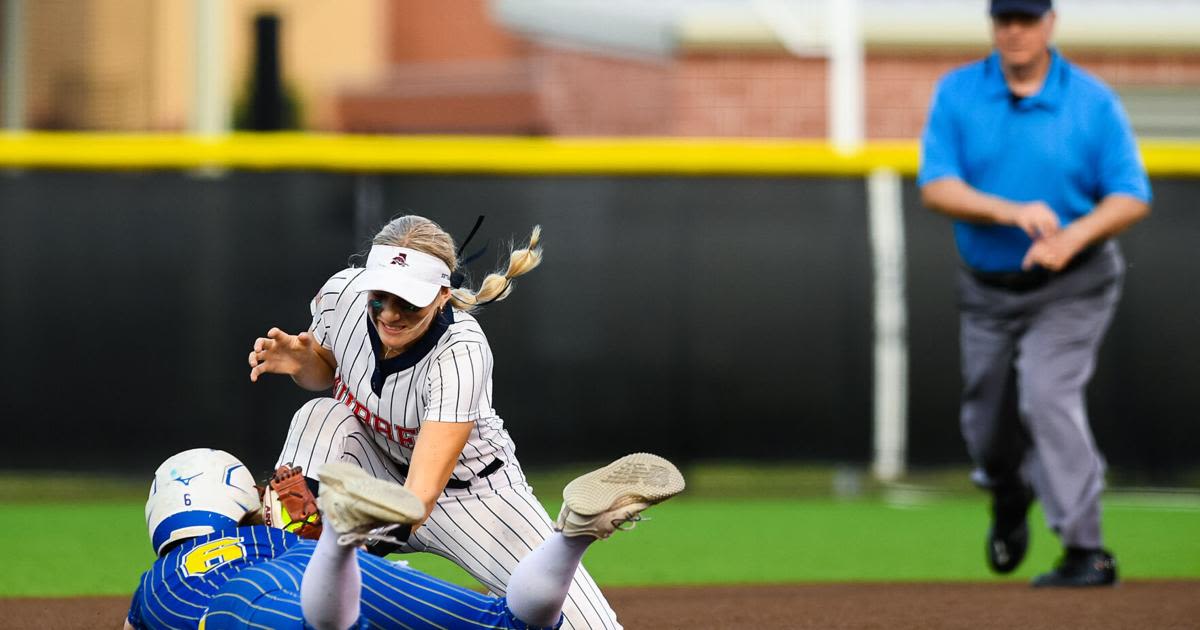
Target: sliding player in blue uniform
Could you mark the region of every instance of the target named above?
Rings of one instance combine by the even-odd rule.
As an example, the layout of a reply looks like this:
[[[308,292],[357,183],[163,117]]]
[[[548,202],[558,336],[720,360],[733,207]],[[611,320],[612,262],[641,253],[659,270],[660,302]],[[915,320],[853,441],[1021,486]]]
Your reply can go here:
[[[262,506],[251,475],[237,459],[221,450],[193,449],[171,457],[157,469],[146,507],[147,525],[158,559],[142,577],[126,620],[126,628],[250,628],[340,630],[351,628],[555,628],[562,624],[561,608],[582,555],[593,541],[607,537],[624,523],[638,521],[643,510],[682,491],[685,482],[677,469],[664,459],[644,453],[629,455],[571,482],[564,490],[564,505],[553,534],[518,563],[505,599],[480,594],[361,551],[363,543],[389,539],[392,528],[422,519],[425,505],[401,485],[374,478],[352,464],[333,461],[319,471],[321,487],[317,502],[325,526],[318,541],[304,540],[289,532],[254,523]]]

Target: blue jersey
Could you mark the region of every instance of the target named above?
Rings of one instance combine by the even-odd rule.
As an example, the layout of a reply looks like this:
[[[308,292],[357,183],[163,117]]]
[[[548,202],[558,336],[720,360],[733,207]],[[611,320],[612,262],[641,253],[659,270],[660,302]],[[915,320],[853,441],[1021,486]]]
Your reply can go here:
[[[1097,203],[1111,194],[1123,194],[1148,203],[1152,200],[1149,181],[1139,155],[1132,130],[1117,95],[1101,81],[1076,66],[1052,49],[1050,66],[1040,93],[1023,99],[1013,98],[1003,74],[999,53],[950,72],[938,84],[923,137],[918,185],[922,186],[943,178],[959,179],[977,190],[1017,202],[1041,201],[1049,205],[1064,226],[1091,212]],[[969,267],[983,271],[1018,271],[1032,241],[1020,228],[955,221],[955,237],[962,258]]]
[[[282,530],[264,527],[238,527],[187,540],[159,558],[142,576],[128,615],[131,625],[137,628],[196,628],[211,600],[228,581],[249,566],[274,559],[289,548],[302,542],[298,537]]]
[[[155,561],[150,570],[143,574],[127,618],[133,627],[143,629],[178,628],[212,630],[253,627],[280,630],[305,628],[300,601],[300,583],[316,544],[282,530],[261,526],[237,527],[188,540]],[[358,557],[362,575],[361,614],[355,628],[407,628],[522,629],[529,628],[509,612],[504,599],[480,594],[360,551]]]

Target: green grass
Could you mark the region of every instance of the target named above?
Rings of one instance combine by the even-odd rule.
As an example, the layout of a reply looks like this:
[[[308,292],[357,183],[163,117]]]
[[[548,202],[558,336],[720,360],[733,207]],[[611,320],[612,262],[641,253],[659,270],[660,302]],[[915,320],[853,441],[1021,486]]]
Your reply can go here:
[[[987,525],[987,505],[983,499],[945,498],[918,504],[892,504],[880,499],[847,500],[805,499],[676,500],[648,511],[650,521],[591,548],[584,563],[602,585],[855,581],[960,581],[1013,580],[1022,582],[1051,567],[1061,551],[1054,536],[1046,529],[1040,512],[1031,513],[1032,545],[1027,560],[1015,574],[997,579],[984,566],[983,536]],[[1117,552],[1123,578],[1200,578],[1200,503],[1187,507],[1114,495],[1105,509],[1106,544]],[[423,555],[406,556],[413,566],[458,583],[472,585],[469,576],[447,561]]]
[[[994,580],[984,567],[982,538],[987,522],[986,496],[968,491],[958,475],[948,476],[945,483],[886,488],[829,471],[789,468],[747,471],[744,467],[708,467],[689,471],[689,493],[646,513],[650,520],[593,547],[584,562],[602,585],[677,584],[880,580],[889,581]],[[0,549],[0,596],[48,596],[128,594],[153,559],[143,519],[144,484],[117,480],[39,479],[0,476]],[[1187,493],[1136,494],[1115,492],[1105,498],[1106,543],[1117,552],[1124,578],[1200,578],[1200,497]],[[1028,560],[1009,580],[1023,581],[1050,566],[1060,551],[1037,512],[1031,516],[1033,543]],[[415,567],[462,584],[474,586],[472,579],[451,563],[427,554],[403,556]],[[559,488],[575,471],[563,471],[535,479],[536,488]],[[854,496],[841,499],[831,497],[834,484]],[[549,513],[557,513],[557,504],[547,503]]]
[[[109,502],[70,504],[37,503],[0,505],[0,555],[4,560],[0,576],[0,596],[46,596],[131,594],[139,576],[154,560],[143,516],[144,501],[114,500]]]

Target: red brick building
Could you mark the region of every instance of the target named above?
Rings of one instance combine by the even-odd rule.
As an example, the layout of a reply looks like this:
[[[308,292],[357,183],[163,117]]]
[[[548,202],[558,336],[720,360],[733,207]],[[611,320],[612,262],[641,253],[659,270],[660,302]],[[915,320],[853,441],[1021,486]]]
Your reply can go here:
[[[763,15],[752,2],[702,3],[663,0],[651,6],[631,0],[475,0],[433,4],[412,0],[395,0],[389,4],[389,74],[381,84],[342,95],[338,109],[342,127],[351,131],[822,138],[828,134],[826,38],[824,0],[798,1],[787,4],[804,48],[799,55],[784,48],[779,16]],[[1200,136],[1200,3],[1145,0],[1133,5],[1103,0],[1059,0],[1058,41],[1064,53],[1120,90],[1141,135]],[[865,130],[869,139],[912,138],[919,134],[935,80],[948,69],[986,54],[989,49],[985,0],[860,0],[865,48]]]

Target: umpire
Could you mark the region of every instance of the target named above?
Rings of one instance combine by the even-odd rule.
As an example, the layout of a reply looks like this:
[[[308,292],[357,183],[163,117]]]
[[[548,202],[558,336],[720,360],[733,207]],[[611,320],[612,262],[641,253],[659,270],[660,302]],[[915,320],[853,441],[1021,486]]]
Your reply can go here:
[[[1013,571],[1023,559],[1028,543],[1027,511],[1035,495],[1066,551],[1055,568],[1034,578],[1033,586],[1101,586],[1116,583],[1116,560],[1102,545],[1100,500],[1106,467],[1090,431],[1083,392],[1092,375],[1097,351],[1120,297],[1125,264],[1113,236],[1148,215],[1151,192],[1128,120],[1116,95],[1101,81],[1067,61],[1050,43],[1056,17],[1049,0],[991,0],[993,51],[989,57],[949,72],[937,85],[923,139],[918,181],[925,205],[952,218],[958,250],[964,264],[959,273],[961,366],[964,383],[960,426],[975,467],[972,480],[992,493],[992,521],[987,544],[988,565],[999,574]]]

